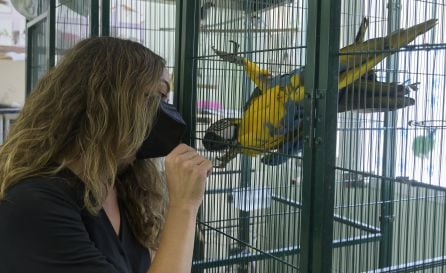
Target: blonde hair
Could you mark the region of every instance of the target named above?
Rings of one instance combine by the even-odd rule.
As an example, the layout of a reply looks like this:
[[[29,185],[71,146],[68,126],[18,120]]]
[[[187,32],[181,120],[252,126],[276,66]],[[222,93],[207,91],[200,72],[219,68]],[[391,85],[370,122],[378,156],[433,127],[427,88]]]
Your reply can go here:
[[[160,99],[157,91],[165,64],[163,59],[142,45],[131,41],[108,37],[99,37],[84,40],[80,42],[66,54],[59,64],[42,78],[28,98],[6,141],[0,150],[0,200],[5,197],[5,193],[11,186],[27,177],[54,174],[76,161],[81,164],[82,179],[85,185],[84,204],[87,210],[94,214],[100,210],[110,188],[116,185],[118,189],[118,198],[122,199],[129,221],[138,240],[148,248],[156,248],[160,232],[164,219],[163,215],[166,202],[166,191],[162,176],[150,160],[136,160],[118,179],[118,165],[132,158],[150,131]]]

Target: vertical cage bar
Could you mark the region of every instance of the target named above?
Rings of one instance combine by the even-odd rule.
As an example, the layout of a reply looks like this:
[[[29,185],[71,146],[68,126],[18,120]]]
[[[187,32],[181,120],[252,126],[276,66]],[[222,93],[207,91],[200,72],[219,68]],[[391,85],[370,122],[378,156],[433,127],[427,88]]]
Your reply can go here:
[[[250,240],[250,213],[249,209],[247,211],[239,210],[239,218],[238,222],[239,226],[238,240],[240,238],[239,249],[245,249],[247,248],[245,244],[249,244]],[[251,174],[252,161],[250,156],[245,155],[241,155],[240,162],[240,167],[241,171],[240,178],[240,189],[246,189],[245,195],[248,192],[251,186],[252,175]],[[246,31],[244,35],[245,53],[246,51],[245,57],[252,60],[253,54],[251,53],[253,50],[253,41],[254,39],[253,34],[250,30],[251,6],[247,5],[244,15],[244,26]],[[243,106],[247,102],[250,97],[252,88],[250,80],[244,72],[243,76],[242,91]],[[239,264],[238,273],[248,273],[249,264],[248,260]]]
[[[197,71],[196,57],[198,54],[198,40],[199,16],[197,16],[197,9],[198,1],[183,0],[177,0],[176,13],[175,62],[174,74],[176,78],[174,82],[175,85],[174,102],[187,124],[188,128],[185,134],[183,141],[192,147],[196,147],[195,135],[196,131],[196,109]],[[196,247],[198,242],[196,236],[193,256],[195,260],[204,260],[204,250],[202,247]],[[203,217],[203,211],[200,207],[197,222],[200,222]],[[193,272],[200,273],[203,269],[193,268]],[[197,226],[197,233],[199,231]]]
[[[99,0],[91,0],[90,15],[90,36],[92,37],[96,37],[100,35],[99,30]]]
[[[307,36],[307,62],[305,74],[305,116],[311,118],[304,121],[304,129],[306,133],[306,141],[304,145],[304,171],[303,194],[302,229],[301,245],[302,249],[301,264],[300,268],[301,272],[322,272],[327,273],[332,272],[332,249],[333,233],[334,189],[336,144],[336,138],[338,78],[338,57],[340,14],[340,1],[318,0],[320,1],[309,1],[309,10]]]
[[[313,140],[313,124],[314,118],[313,103],[311,97],[312,90],[315,84],[315,78],[316,52],[315,47],[317,44],[317,36],[315,35],[317,28],[318,2],[314,1],[308,1],[308,13],[307,32],[306,43],[307,47],[305,76],[306,80],[306,89],[304,101],[304,116],[306,116],[303,123],[304,131],[303,163],[302,196],[301,232],[301,243],[300,268],[302,272],[310,272],[311,268],[311,261],[312,257],[311,252],[312,239],[310,238],[311,234],[311,220],[311,195],[312,189],[311,184],[313,180],[312,175],[313,156],[312,152]]]
[[[110,0],[102,0],[101,5],[101,36],[110,36]]]
[[[175,64],[174,73],[175,77],[174,86],[175,91],[173,100],[179,111],[183,117],[187,124],[188,128],[184,137],[183,141],[187,144],[195,148],[196,116],[196,107],[197,73],[196,58],[198,51],[198,38],[199,16],[196,15],[198,1],[183,0],[177,0],[176,7],[176,20],[175,27],[176,31],[175,38]],[[194,246],[194,259],[203,259],[205,250],[201,247]],[[197,222],[200,222],[203,216],[203,211],[200,207]],[[193,268],[193,272],[200,273],[204,270]],[[199,243],[196,240],[195,244]],[[197,226],[197,233],[199,231]]]
[[[26,85],[26,92],[25,96],[27,96],[31,93],[32,87],[32,66],[31,57],[33,53],[32,50],[32,45],[33,27],[31,27],[27,26],[26,31],[27,31],[26,38],[26,56],[27,58],[25,71]]]
[[[182,115],[187,123],[188,129],[183,140],[190,146],[195,147],[195,137],[192,135],[195,133],[196,101],[196,77],[197,71],[195,56],[197,56],[198,42],[198,38],[199,16],[197,16],[197,9],[198,1],[185,1],[177,0],[177,21],[176,26],[180,36],[176,41],[176,56],[175,75],[178,77],[175,81],[175,96],[174,100],[177,106],[179,111]]]
[[[382,167],[384,179],[382,181],[381,195],[382,201],[380,220],[381,231],[383,236],[379,247],[379,268],[391,266],[392,261],[393,228],[394,216],[394,198],[395,192],[394,183],[396,158],[395,157],[395,151],[396,133],[395,129],[397,122],[397,113],[393,112],[386,112],[384,115],[384,134],[383,165]],[[400,19],[401,5],[400,0],[389,0],[387,8],[388,8],[388,29],[387,31],[389,34],[399,29],[400,23]],[[397,82],[398,60],[397,54],[388,57],[386,78],[387,82]]]
[[[49,6],[47,18],[47,23],[46,21],[48,31],[47,44],[48,45],[46,50],[48,61],[48,69],[51,69],[55,64],[55,54],[56,32],[56,0],[52,0],[49,2]]]
[[[55,34],[53,31],[53,44],[48,34],[51,29],[55,31],[55,26],[51,26],[49,23],[50,9],[54,12],[52,13],[53,23],[55,22],[55,2],[50,2],[52,7],[49,7],[43,2],[37,6],[39,15],[32,19],[26,21],[26,27],[27,31],[26,40],[27,47],[26,52],[26,72],[25,70],[26,78],[26,95],[30,94],[34,86],[37,82],[42,72],[45,72],[50,64],[54,64],[54,51]],[[52,60],[49,55],[49,53],[53,53]],[[54,49],[50,48],[51,43]]]

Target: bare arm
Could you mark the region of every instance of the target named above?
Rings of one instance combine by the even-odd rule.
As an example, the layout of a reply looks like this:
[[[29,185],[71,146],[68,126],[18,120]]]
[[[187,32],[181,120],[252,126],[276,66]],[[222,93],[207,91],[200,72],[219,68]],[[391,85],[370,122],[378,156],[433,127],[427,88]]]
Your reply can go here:
[[[189,273],[191,270],[196,217],[198,209],[203,197],[206,178],[210,174],[212,166],[210,161],[200,156],[189,146],[181,144],[170,153],[166,158],[166,174],[169,192],[169,205],[163,229],[161,235],[160,245],[154,258],[152,264],[148,273]]]
[[[153,273],[164,272],[168,273],[173,272],[183,273],[190,272],[192,264],[192,258],[194,239],[196,211],[184,209],[169,208],[161,237],[160,246],[153,260],[149,273]]]

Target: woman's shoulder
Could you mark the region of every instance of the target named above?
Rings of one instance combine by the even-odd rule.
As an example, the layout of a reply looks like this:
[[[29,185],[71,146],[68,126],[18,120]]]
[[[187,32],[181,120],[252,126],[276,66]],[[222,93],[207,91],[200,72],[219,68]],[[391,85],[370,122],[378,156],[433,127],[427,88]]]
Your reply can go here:
[[[58,206],[71,207],[77,210],[81,210],[82,204],[82,182],[68,171],[64,170],[54,175],[29,177],[17,182],[9,188],[6,192],[4,199],[0,201],[0,207],[5,204],[12,205],[18,208],[36,209],[48,206]]]
[[[92,241],[84,222],[82,208],[76,199],[80,182],[76,184],[76,179],[68,176],[58,174],[53,176],[32,177],[21,180],[7,190],[5,197],[0,202],[0,272],[43,272],[47,273],[60,272],[118,272]]]

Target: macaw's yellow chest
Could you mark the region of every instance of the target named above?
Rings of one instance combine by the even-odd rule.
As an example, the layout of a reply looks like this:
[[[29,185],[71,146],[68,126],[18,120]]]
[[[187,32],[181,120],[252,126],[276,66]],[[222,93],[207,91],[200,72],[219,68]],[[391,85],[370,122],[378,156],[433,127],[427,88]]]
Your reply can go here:
[[[241,120],[238,135],[238,143],[247,149],[243,149],[243,153],[253,156],[263,151],[260,150],[270,150],[276,148],[280,142],[281,143],[284,137],[281,135],[274,135],[274,132],[270,132],[271,128],[278,128],[285,114],[284,102],[287,98],[284,91],[279,89],[279,87],[275,87],[267,90],[261,95],[253,99],[248,107],[245,111]]]

